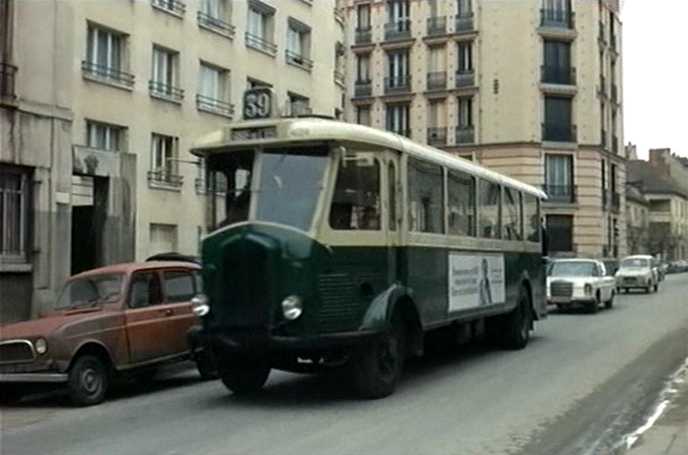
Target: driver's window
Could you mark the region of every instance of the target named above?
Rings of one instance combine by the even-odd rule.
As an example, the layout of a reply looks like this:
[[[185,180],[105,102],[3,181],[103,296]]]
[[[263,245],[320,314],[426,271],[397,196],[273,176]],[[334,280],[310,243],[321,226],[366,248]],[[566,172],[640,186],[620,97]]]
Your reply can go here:
[[[351,157],[347,156],[343,157],[340,163],[332,203],[330,208],[329,223],[333,230],[371,230],[376,231],[381,229],[380,165],[378,160],[371,155],[362,154]]]
[[[136,273],[132,279],[132,281],[129,302],[129,308],[141,308],[153,305],[159,303],[161,294],[160,283],[157,274],[153,272]]]

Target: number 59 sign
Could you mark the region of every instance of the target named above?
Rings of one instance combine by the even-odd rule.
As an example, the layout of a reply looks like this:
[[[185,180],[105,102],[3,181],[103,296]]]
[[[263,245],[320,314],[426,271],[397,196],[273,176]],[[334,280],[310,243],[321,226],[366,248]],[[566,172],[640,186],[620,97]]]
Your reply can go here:
[[[256,119],[269,118],[272,113],[272,90],[268,87],[261,87],[257,88],[249,89],[244,92],[243,107],[243,118],[246,120],[252,120]]]

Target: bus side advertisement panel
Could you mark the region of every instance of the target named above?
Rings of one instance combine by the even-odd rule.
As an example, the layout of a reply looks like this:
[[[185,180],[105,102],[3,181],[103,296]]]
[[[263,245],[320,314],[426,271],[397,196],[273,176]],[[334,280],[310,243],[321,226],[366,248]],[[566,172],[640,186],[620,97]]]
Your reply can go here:
[[[449,256],[449,269],[448,273],[449,289],[449,312],[502,303],[505,303],[505,263],[503,254],[493,254],[489,253],[471,254],[452,252]]]

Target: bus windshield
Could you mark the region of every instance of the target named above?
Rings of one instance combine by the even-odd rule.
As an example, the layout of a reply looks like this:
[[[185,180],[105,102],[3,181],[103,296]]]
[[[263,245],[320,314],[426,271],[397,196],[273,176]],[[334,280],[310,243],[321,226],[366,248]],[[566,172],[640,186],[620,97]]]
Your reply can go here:
[[[209,231],[222,227],[251,219],[288,225],[306,231],[310,229],[319,197],[324,186],[324,179],[329,157],[326,149],[319,148],[271,149],[261,153],[251,151],[227,153],[212,157],[208,164],[208,192],[216,196],[210,198],[211,221]],[[253,201],[255,206],[254,216],[249,212]],[[254,163],[258,156],[258,164]]]

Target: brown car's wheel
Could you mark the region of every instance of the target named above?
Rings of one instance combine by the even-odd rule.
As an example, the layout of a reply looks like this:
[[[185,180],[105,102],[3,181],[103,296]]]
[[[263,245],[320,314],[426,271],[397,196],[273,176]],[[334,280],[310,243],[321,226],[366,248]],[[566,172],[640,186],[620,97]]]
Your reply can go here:
[[[245,361],[241,362],[237,361],[232,361],[231,369],[227,369],[220,372],[220,377],[224,385],[232,392],[237,395],[246,395],[255,393],[262,389],[270,373],[270,367],[266,363]]]
[[[69,372],[68,383],[70,396],[74,404],[81,406],[85,406],[97,404],[103,401],[109,386],[110,378],[108,366],[100,358],[90,355],[84,355],[76,359]]]
[[[402,374],[406,350],[405,325],[400,311],[395,311],[389,329],[375,340],[360,347],[355,354],[352,364],[353,382],[358,393],[363,397],[372,399],[385,397],[393,393]]]

